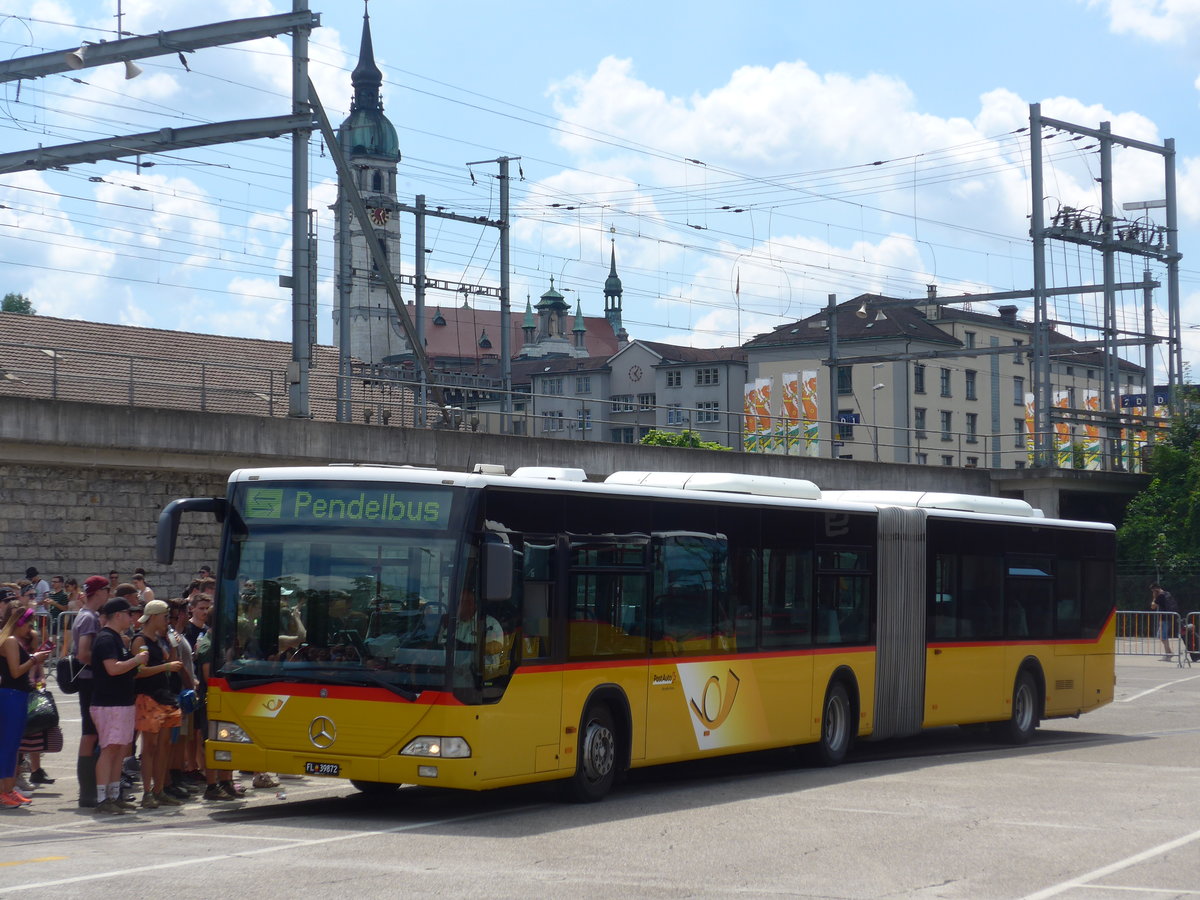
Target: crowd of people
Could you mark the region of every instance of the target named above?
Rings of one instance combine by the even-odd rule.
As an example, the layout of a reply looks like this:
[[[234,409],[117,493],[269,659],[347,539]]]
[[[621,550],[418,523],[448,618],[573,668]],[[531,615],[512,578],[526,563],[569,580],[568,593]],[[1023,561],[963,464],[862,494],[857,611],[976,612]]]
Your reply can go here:
[[[32,805],[36,788],[56,782],[43,767],[43,754],[62,751],[62,732],[56,725],[30,735],[26,726],[32,692],[44,690],[49,660],[56,655],[73,659],[71,686],[78,695],[82,726],[76,765],[80,806],[101,815],[120,815],[137,810],[178,806],[198,797],[214,802],[236,801],[246,790],[232,771],[206,769],[204,758],[206,685],[212,659],[208,627],[215,585],[211,570],[204,565],[178,598],[158,599],[140,568],[124,583],[116,570],[82,580],[55,575],[47,582],[33,566],[20,581],[0,584],[0,811]],[[253,788],[277,788],[279,783],[268,773],[251,773]],[[140,803],[135,789],[141,781]]]

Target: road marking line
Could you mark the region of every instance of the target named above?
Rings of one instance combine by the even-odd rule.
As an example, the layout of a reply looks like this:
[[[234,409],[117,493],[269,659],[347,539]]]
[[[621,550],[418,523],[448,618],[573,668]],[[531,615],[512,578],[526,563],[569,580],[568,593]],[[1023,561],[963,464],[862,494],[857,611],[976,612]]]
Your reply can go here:
[[[288,844],[237,852],[186,858],[157,864],[78,876],[21,885],[5,886],[6,893],[39,889],[127,876],[142,873],[203,864],[207,862],[255,856],[285,850],[296,849],[368,837],[385,835],[495,816],[494,810],[443,819],[435,819],[383,829],[356,832],[330,837],[306,840],[297,840]],[[535,808],[531,806],[516,809],[530,809]]]
[[[53,861],[58,861],[67,859],[67,857],[61,856],[52,856],[22,860],[17,860],[4,862],[0,862],[0,867],[6,867]]]
[[[1077,887],[1088,885],[1093,881],[1188,844],[1200,838],[1200,829],[1175,840],[1151,848],[1088,873],[1026,896],[1023,900],[1040,900],[1060,894]]]
[[[1146,690],[1127,698],[1123,698],[1117,701],[1125,703],[1134,701],[1164,688],[1183,683],[1200,678],[1200,675],[1194,675],[1189,677],[1180,679],[1162,684],[1150,689]]]

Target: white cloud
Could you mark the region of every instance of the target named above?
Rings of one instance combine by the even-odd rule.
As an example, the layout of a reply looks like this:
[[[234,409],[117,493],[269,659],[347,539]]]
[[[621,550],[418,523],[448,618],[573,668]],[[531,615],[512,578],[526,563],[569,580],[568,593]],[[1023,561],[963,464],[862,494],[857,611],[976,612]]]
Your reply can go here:
[[[1089,6],[1103,8],[1109,18],[1110,30],[1118,34],[1132,34],[1158,43],[1186,43],[1200,36],[1200,0],[1089,0]]]

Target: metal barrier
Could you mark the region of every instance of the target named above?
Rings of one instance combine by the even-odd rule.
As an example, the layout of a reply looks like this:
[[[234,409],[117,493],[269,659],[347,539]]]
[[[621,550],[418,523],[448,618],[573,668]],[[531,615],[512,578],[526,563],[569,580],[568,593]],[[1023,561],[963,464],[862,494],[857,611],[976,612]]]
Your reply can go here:
[[[1118,611],[1116,623],[1116,654],[1124,655],[1159,656],[1165,661],[1175,661],[1178,667],[1191,667],[1196,637],[1200,630],[1200,612],[1191,612],[1185,617],[1173,612],[1147,611]]]
[[[56,662],[58,658],[68,654],[70,650],[69,641],[71,634],[71,629],[78,610],[68,610],[60,613],[52,626],[52,638],[54,642],[54,649],[51,662]]]

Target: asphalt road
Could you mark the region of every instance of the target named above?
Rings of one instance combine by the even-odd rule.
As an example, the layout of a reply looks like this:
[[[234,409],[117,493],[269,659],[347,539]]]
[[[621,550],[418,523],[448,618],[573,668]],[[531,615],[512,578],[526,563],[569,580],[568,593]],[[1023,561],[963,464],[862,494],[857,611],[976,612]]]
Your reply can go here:
[[[549,785],[469,795],[407,787],[385,802],[360,796],[344,782],[312,778],[285,781],[286,797],[259,790],[239,804],[192,803],[183,808],[101,819],[75,807],[73,697],[62,700],[68,752],[46,759],[57,784],[37,790],[33,807],[0,813],[0,897],[355,897],[607,897],[1034,898],[1200,897],[1200,671],[1145,658],[1119,658],[1117,702],[1080,720],[1048,721],[1026,748],[1001,747],[976,730],[941,729],[904,741],[859,744],[847,765],[831,770],[797,767],[789,753],[767,753],[638,771],[601,804],[561,804]]]

